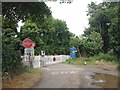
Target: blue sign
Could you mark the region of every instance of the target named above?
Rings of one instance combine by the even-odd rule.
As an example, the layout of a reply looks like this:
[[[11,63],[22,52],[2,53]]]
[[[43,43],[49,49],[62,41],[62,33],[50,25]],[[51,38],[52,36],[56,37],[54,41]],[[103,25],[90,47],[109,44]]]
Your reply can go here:
[[[75,58],[76,56],[76,48],[74,47],[72,48],[70,48],[70,56],[71,58]]]

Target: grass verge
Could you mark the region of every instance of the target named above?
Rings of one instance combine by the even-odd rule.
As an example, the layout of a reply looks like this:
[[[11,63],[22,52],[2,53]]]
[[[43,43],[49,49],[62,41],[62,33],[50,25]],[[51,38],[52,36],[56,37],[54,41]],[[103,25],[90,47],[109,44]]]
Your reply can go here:
[[[42,78],[42,70],[39,68],[35,69],[31,69],[29,68],[28,70],[28,68],[24,71],[26,72],[22,74],[14,77],[12,79],[8,78],[7,80],[2,83],[2,88],[30,88],[31,87]]]
[[[120,64],[118,64],[117,68],[120,72]]]
[[[64,62],[66,64],[80,65],[112,65],[117,63],[113,61],[109,61],[99,60],[91,60],[88,58],[83,58],[85,59],[81,58],[83,59],[79,58],[74,58],[76,59],[70,59]]]
[[[80,65],[111,65],[115,64],[116,66],[117,62],[117,58],[114,56],[110,54],[106,54],[100,53],[101,54],[97,55],[87,58],[82,58],[84,57],[78,58],[70,59],[63,63],[67,64]],[[119,65],[119,67],[120,67],[120,66]]]

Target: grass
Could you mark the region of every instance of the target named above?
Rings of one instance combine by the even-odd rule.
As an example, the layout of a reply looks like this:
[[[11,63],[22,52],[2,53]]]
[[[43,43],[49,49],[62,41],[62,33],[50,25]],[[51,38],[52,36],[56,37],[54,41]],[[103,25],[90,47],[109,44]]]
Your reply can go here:
[[[120,64],[118,64],[117,68],[120,72]]]
[[[70,59],[63,63],[67,64],[80,65],[85,65],[85,61],[87,65],[107,65],[105,64],[109,65],[113,64],[117,64],[117,58],[114,56],[110,54],[105,54],[101,53],[98,55],[96,55],[92,57],[86,58],[82,58],[84,57],[78,58]],[[119,67],[120,69],[120,66]]]
[[[9,79],[2,83],[2,87],[5,88],[30,88],[31,87],[42,78],[42,70],[40,68],[32,69],[31,69],[27,67],[26,70],[26,72],[20,75],[16,76],[12,79]]]

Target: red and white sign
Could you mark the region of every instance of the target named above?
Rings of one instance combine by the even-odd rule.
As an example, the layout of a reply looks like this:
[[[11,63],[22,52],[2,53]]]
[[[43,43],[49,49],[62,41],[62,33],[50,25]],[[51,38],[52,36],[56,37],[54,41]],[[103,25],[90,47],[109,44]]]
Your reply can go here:
[[[22,45],[26,48],[30,48],[36,45],[33,45],[33,41],[31,39],[27,38],[23,40]]]
[[[35,42],[34,44],[33,42],[31,47],[35,48],[33,47],[35,47]]]

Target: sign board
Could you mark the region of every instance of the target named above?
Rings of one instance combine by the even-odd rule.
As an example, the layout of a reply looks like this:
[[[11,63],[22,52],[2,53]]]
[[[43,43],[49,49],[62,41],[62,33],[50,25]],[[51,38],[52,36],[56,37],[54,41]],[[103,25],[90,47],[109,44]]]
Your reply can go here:
[[[25,48],[24,51],[25,54],[32,52],[34,52],[34,48]]]
[[[35,47],[35,42],[34,44],[33,42],[31,47],[35,48],[33,47]]]
[[[22,45],[26,48],[28,48],[32,47],[33,43],[33,41],[31,39],[27,38],[23,40]]]
[[[71,58],[75,58],[76,56],[76,48],[74,47],[72,48],[70,48],[70,53],[71,51],[70,56]]]
[[[41,52],[41,56],[44,57],[45,55],[45,51],[42,50]]]

